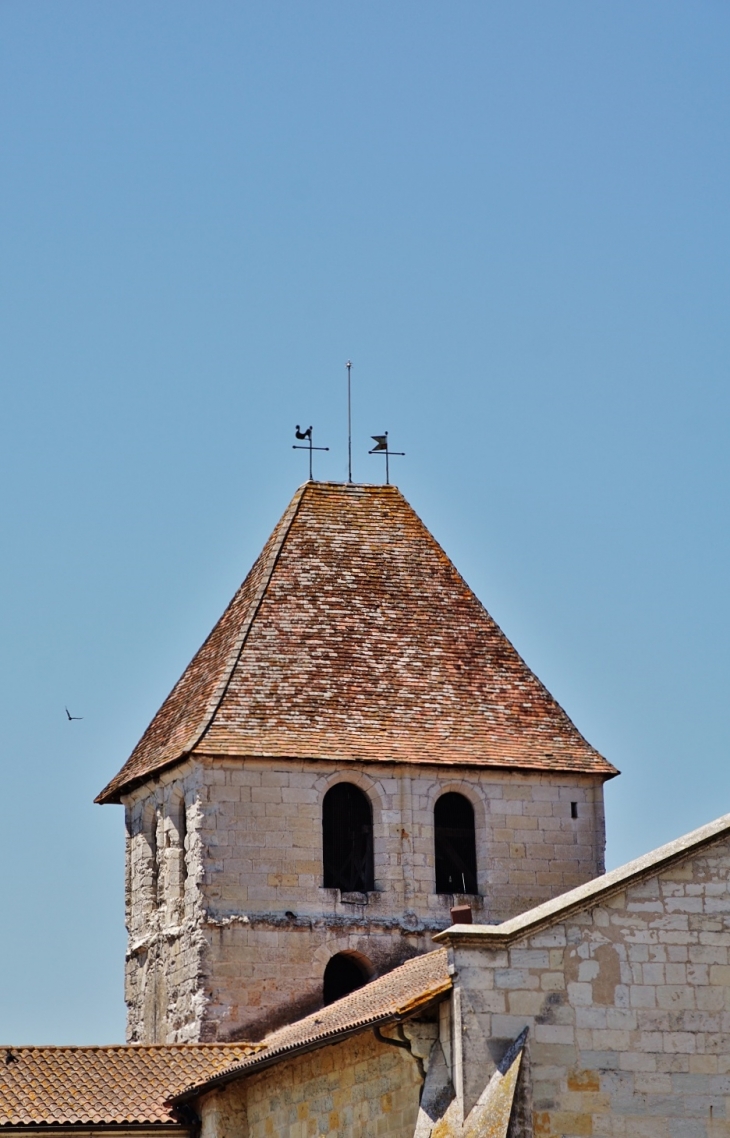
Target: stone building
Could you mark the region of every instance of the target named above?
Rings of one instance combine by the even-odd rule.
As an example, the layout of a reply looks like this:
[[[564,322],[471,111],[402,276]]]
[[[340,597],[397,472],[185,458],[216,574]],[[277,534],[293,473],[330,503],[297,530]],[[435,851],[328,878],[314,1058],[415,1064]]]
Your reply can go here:
[[[127,763],[97,801],[124,803],[127,823],[128,1040],[147,1043],[255,1039],[431,948],[431,936],[450,924],[450,908],[467,902],[480,922],[503,921],[602,873],[604,852],[603,782],[618,772],[590,746],[516,652],[396,487],[309,483],[300,488],[232,602],[153,720]]]
[[[20,1136],[230,1138],[730,1138],[730,814],[607,875],[603,871],[602,783],[616,770],[591,748],[510,645],[396,489],[307,483],[297,494],[243,585],[122,769],[98,800],[124,803],[127,822],[127,881],[129,1045],[110,1047],[0,1048],[0,1131]]]
[[[83,1048],[7,1048],[0,1069],[0,1129],[21,1136],[60,1135],[160,1138],[370,1138],[730,1138],[730,814],[640,859],[498,925],[456,924],[435,936],[441,944],[306,1017],[273,1031],[262,1042]]]
[[[387,1135],[393,1138],[565,1138],[728,1138],[730,1110],[730,815],[640,859],[497,926],[457,925],[435,936],[445,947],[422,956],[314,1015],[270,1035],[264,1047],[175,1099],[202,1119],[202,1138],[329,1135]]]

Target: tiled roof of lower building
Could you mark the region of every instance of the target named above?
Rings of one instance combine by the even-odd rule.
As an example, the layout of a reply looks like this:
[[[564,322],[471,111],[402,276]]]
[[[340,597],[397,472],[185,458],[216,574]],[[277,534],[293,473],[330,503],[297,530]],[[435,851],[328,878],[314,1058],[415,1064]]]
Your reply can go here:
[[[304,1051],[328,1045],[344,1037],[377,1025],[406,1019],[437,1000],[451,989],[452,983],[446,949],[439,949],[417,957],[337,1001],[306,1017],[277,1030],[265,1038],[259,1050],[232,1064],[230,1068],[192,1086],[183,1094],[177,1096],[177,1102],[191,1098],[208,1088],[235,1079]]]
[[[555,772],[572,771],[610,777],[618,772],[586,740],[516,651],[396,487],[309,483],[299,489],[238,593],[153,720],[125,766],[98,797],[101,802],[117,801],[123,791],[194,751],[216,755],[356,761],[483,765]]]
[[[176,1124],[167,1101],[195,1081],[204,1081],[254,1052],[259,1044],[181,1044],[156,1046],[128,1045],[100,1047],[0,1047],[0,1126],[151,1124]]]

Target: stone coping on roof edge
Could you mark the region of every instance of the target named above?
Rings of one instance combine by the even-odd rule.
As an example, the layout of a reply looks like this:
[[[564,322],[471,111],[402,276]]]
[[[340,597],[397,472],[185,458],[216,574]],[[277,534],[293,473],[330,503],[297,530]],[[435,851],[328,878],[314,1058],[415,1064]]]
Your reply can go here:
[[[621,891],[629,885],[652,876],[684,858],[687,853],[713,843],[730,833],[730,814],[727,814],[628,863],[498,925],[478,925],[456,924],[434,935],[432,939],[436,942],[453,946],[469,945],[486,948],[506,946],[544,927],[552,925]]]

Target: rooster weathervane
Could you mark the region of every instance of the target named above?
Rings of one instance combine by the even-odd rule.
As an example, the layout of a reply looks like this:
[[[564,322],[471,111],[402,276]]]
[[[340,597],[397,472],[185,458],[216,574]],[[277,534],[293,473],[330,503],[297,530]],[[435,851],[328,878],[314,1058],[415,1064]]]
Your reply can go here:
[[[315,447],[313,444],[313,429],[311,425],[302,432],[299,424],[297,424],[295,430],[295,437],[299,440],[306,441],[306,445],[300,445],[294,444],[292,449],[301,449],[309,451],[309,481],[313,481],[313,451],[329,451],[329,447]]]

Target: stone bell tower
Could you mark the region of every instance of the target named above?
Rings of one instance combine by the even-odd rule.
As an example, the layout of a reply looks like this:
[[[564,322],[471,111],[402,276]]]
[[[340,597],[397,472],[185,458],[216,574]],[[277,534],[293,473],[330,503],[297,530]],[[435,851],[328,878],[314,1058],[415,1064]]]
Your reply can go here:
[[[96,800],[125,805],[127,832],[127,996],[129,1042],[255,1039],[280,1023],[296,1019],[431,946],[433,933],[449,925],[452,904],[468,902],[481,922],[498,922],[603,872],[604,833],[602,784],[618,772],[590,746],[505,637],[396,487],[308,482],[299,489],[235,597],[158,712],[126,764]]]

